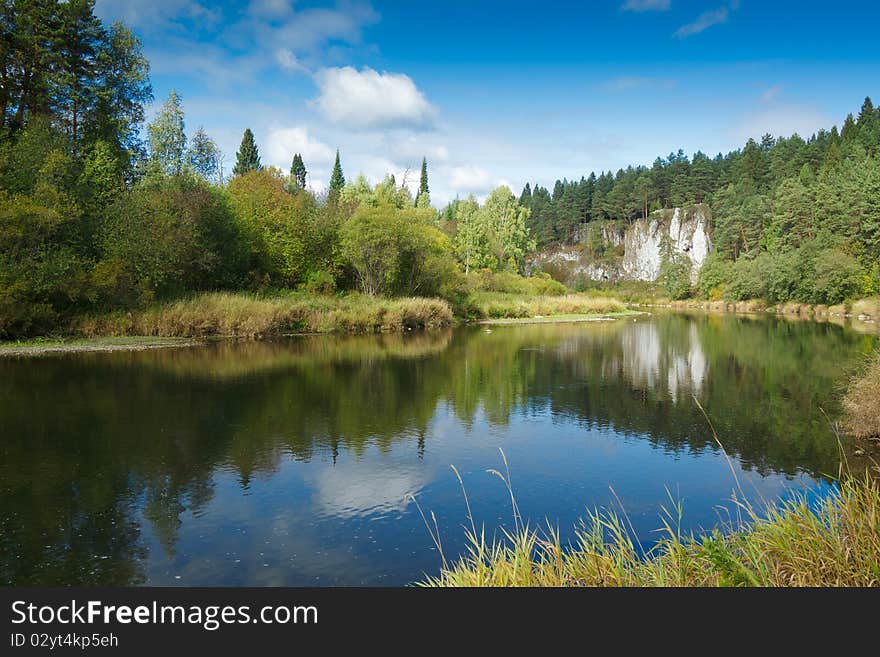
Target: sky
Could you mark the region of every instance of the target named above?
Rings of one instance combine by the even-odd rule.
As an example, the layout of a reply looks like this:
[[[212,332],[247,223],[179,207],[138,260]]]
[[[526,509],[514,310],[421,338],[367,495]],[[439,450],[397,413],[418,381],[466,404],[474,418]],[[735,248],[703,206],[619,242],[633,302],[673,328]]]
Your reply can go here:
[[[840,2],[732,0],[596,0],[588,2],[465,1],[417,2],[266,0],[96,0],[96,12],[104,21],[121,20],[137,32],[150,59],[155,101],[147,113],[152,116],[173,88],[182,96],[189,135],[202,125],[225,152],[225,170],[231,170],[244,128],[252,128],[264,163],[288,172],[294,152],[302,153],[314,190],[326,189],[337,148],[348,180],[363,172],[373,183],[392,173],[415,189],[422,157],[428,160],[432,203],[439,207],[455,197],[482,196],[503,183],[518,193],[527,181],[551,187],[555,180],[642,164],[680,149],[712,155],[741,147],[749,137],[806,135],[842,122],[869,95],[880,101],[879,4],[872,2]]]

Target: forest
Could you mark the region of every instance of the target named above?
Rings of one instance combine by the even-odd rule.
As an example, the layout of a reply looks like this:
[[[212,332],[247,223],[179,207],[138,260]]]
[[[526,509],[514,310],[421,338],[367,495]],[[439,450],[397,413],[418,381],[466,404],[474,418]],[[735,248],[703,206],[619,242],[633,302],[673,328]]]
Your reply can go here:
[[[724,156],[672,154],[651,165],[556,182],[553,191],[528,184],[518,198],[505,186],[492,191],[485,200],[457,199],[438,212],[431,204],[427,162],[423,160],[416,197],[391,175],[373,186],[362,174],[346,180],[339,151],[326,192],[315,193],[308,183],[308,168],[300,154],[292,153],[289,172],[262,166],[256,135],[246,128],[231,172],[224,171],[220,148],[201,126],[188,134],[183,99],[173,90],[149,123],[145,108],[153,99],[149,64],[137,35],[120,22],[108,26],[94,15],[94,0],[1,0],[0,17],[0,339],[58,333],[72,317],[141,309],[201,292],[238,291],[261,295],[289,289],[316,296],[441,297],[459,311],[493,271],[513,282],[501,291],[515,291],[535,249],[575,239],[583,225],[603,221],[630,222],[654,210],[703,202],[712,207],[715,252],[703,268],[697,288],[677,286],[675,296],[835,303],[880,292],[880,112],[867,98],[857,116],[848,115],[841,130],[822,131],[806,139],[764,137]]]

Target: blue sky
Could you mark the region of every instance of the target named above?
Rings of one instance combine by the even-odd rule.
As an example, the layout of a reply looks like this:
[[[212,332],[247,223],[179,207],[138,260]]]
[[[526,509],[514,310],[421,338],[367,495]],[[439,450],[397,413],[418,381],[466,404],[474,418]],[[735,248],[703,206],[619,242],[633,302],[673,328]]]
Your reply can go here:
[[[189,134],[202,124],[225,151],[229,171],[245,126],[253,129],[265,163],[288,169],[294,152],[302,152],[315,190],[324,188],[338,147],[347,178],[362,172],[375,182],[389,172],[414,184],[423,154],[428,158],[434,205],[471,193],[482,196],[499,184],[509,184],[517,194],[526,181],[544,184],[632,164],[650,164],[654,158],[682,148],[689,154],[699,149],[712,155],[740,147],[749,136],[802,134],[839,123],[869,95],[880,101],[880,7],[871,2],[838,2],[731,0],[597,0],[593,2],[397,2],[274,0],[97,0],[96,11],[105,20],[122,19],[140,35],[151,64],[157,106],[173,88],[183,96]]]

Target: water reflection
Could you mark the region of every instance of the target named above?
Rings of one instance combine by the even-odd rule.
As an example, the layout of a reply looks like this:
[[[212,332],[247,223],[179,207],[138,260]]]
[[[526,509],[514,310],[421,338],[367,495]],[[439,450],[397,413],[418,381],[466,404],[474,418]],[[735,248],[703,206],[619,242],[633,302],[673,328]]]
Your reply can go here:
[[[466,476],[474,507],[490,525],[506,515],[505,496],[483,470],[497,465],[497,447],[503,447],[512,461],[518,498],[534,517],[556,518],[564,528],[590,505],[607,503],[607,486],[613,484],[642,530],[654,529],[665,486],[682,486],[695,525],[712,523],[714,508],[729,490],[725,465],[692,394],[707,408],[726,448],[766,493],[778,494],[789,481],[809,482],[837,469],[838,447],[823,412],[835,417],[837,389],[857,359],[877,341],[836,326],[734,317],[668,314],[610,323],[500,327],[408,336],[300,338],[277,342],[218,343],[202,348],[0,361],[0,582],[7,584],[299,584],[406,583],[437,567],[419,516],[404,498],[415,492],[436,512],[454,550],[463,516],[459,489],[447,467],[454,462]]]

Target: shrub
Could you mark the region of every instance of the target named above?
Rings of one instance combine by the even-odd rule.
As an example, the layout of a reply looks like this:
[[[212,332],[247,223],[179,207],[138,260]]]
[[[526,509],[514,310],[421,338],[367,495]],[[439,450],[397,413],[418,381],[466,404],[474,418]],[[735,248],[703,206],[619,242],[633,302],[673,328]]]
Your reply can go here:
[[[839,303],[857,296],[862,290],[862,271],[856,260],[851,256],[839,250],[826,250],[819,253],[814,262],[814,295],[813,302],[831,305]]]

